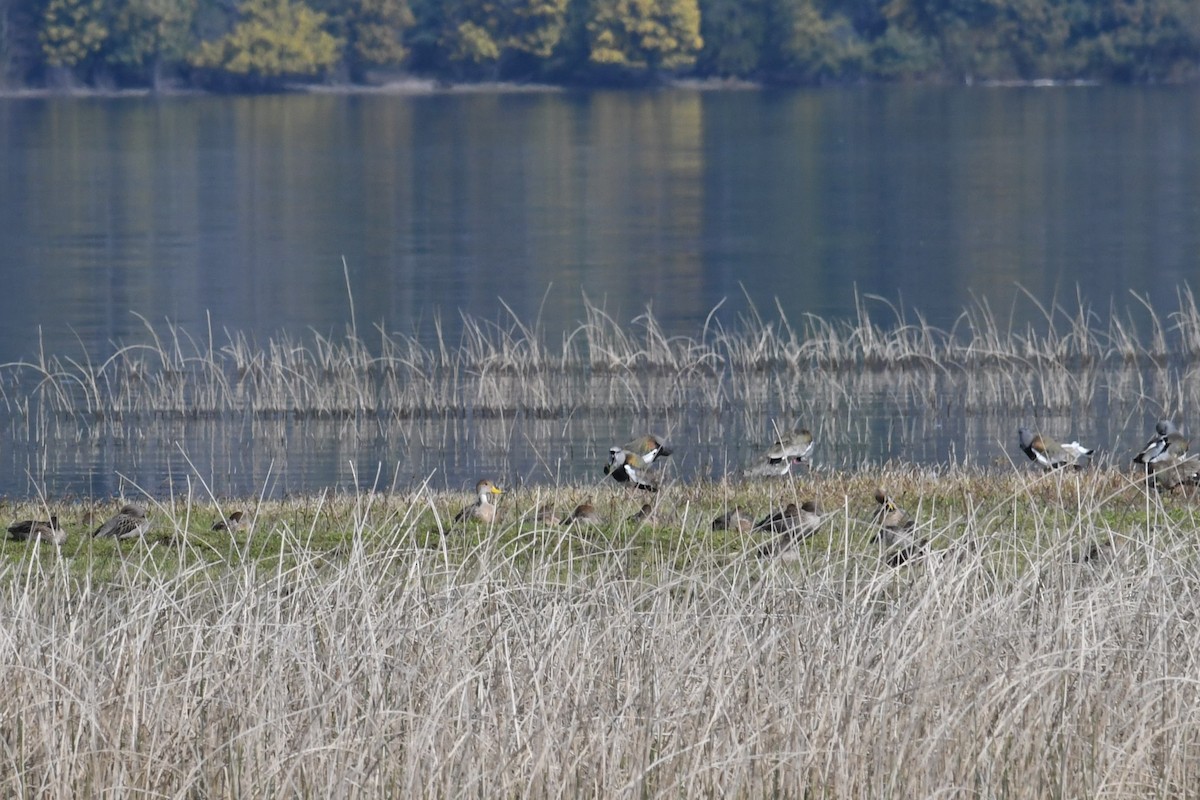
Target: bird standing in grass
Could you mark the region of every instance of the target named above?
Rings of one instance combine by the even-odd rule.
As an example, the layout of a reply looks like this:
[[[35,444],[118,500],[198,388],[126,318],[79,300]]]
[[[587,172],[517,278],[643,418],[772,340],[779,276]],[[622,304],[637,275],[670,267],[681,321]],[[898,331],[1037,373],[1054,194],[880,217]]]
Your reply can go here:
[[[454,522],[477,520],[487,524],[493,523],[496,517],[497,507],[492,501],[495,495],[502,494],[502,490],[489,479],[481,479],[476,486],[477,498],[476,502],[463,508],[456,516]]]
[[[740,506],[729,510],[712,521],[712,530],[737,530],[743,533],[748,533],[754,528],[755,522]]]
[[[822,518],[814,501],[806,500],[799,507],[794,503],[790,503],[783,509],[775,512],[757,523],[752,530],[774,532],[780,535],[760,546],[757,555],[761,558],[777,555],[798,542],[804,541],[815,533],[821,524]]]
[[[210,531],[227,531],[232,534],[237,532],[242,528],[244,513],[240,510],[232,512],[228,517],[218,519],[211,527]]]
[[[545,504],[538,507],[535,513],[535,519],[541,525],[549,527],[556,527],[563,522],[551,504]]]
[[[649,523],[654,521],[656,514],[653,505],[649,503],[644,503],[639,510],[628,518],[628,522],[637,524],[644,523]]]
[[[598,525],[601,523],[601,519],[592,502],[589,500],[578,505],[568,519],[566,524],[570,525],[577,522]]]
[[[1148,465],[1186,455],[1190,443],[1187,439],[1171,420],[1164,419],[1159,421],[1155,427],[1155,435],[1133,459],[1133,463]]]
[[[1083,466],[1078,462],[1081,458],[1093,455],[1094,449],[1086,448],[1077,441],[1064,444],[1060,444],[1039,433],[1035,434],[1025,427],[1019,427],[1018,434],[1020,447],[1029,458],[1048,472],[1055,469],[1069,466],[1079,469]]]
[[[647,435],[621,446],[610,447],[608,462],[603,471],[618,482],[629,483],[637,488],[653,492],[657,491],[657,486],[649,481],[646,476],[646,471],[655,460],[671,455],[672,451],[665,446],[659,437]]]
[[[1148,483],[1161,491],[1168,491],[1182,485],[1188,484],[1195,485],[1200,482],[1197,459],[1188,455],[1190,442],[1171,420],[1161,420],[1156,425],[1156,434],[1134,458],[1132,462],[1142,465],[1145,470]]]
[[[874,539],[881,547],[886,563],[893,567],[900,566],[918,555],[927,542],[915,535],[915,520],[899,506],[880,488],[875,491],[874,497],[879,506],[874,515],[874,524],[880,526]]]
[[[10,540],[17,541],[33,541],[42,543],[60,545],[66,542],[67,536],[66,531],[59,527],[58,515],[52,515],[49,522],[30,520],[26,520],[14,523],[7,528]]]
[[[151,523],[144,508],[136,504],[125,504],[117,514],[108,520],[93,533],[93,538],[106,538],[127,539],[143,537],[149,530]]]

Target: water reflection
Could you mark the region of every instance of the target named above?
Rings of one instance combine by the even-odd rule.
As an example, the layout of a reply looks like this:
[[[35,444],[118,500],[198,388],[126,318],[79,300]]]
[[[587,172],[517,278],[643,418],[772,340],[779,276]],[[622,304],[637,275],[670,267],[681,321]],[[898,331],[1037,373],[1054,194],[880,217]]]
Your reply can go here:
[[[1102,323],[1112,308],[1145,333],[1148,313],[1132,290],[1160,315],[1180,305],[1176,293],[1200,251],[1197,95],[1189,90],[891,88],[812,91],[476,94],[419,96],[0,100],[0,272],[16,312],[0,316],[0,362],[65,356],[102,363],[123,344],[145,342],[169,318],[205,349],[243,335],[250,349],[311,332],[340,335],[352,317],[368,349],[382,347],[371,326],[456,350],[467,336],[462,319],[531,326],[549,346],[579,338],[588,298],[626,329],[649,306],[667,337],[779,314],[797,326],[813,312],[833,320],[856,315],[863,294],[883,295],[906,314],[949,329],[975,300],[986,301],[1002,327],[1046,326],[1038,302],[1084,306]],[[1016,418],[1037,415],[1083,434],[1141,438],[1143,424],[1185,391],[1137,376],[1076,377],[1040,386],[1012,374],[966,384],[910,376],[873,388],[865,375],[798,382],[796,375],[724,377],[747,384],[614,380],[550,385],[499,375],[462,383],[444,419],[427,414],[404,424],[427,427],[414,439],[386,415],[343,422],[294,419],[281,433],[257,412],[191,423],[132,415],[119,429],[73,417],[40,424],[15,409],[0,490],[22,493],[61,479],[61,491],[108,491],[117,472],[152,483],[189,471],[176,443],[203,463],[194,471],[239,492],[263,486],[271,464],[283,490],[353,481],[348,464],[368,473],[380,462],[393,480],[437,479],[470,485],[482,468],[533,481],[588,474],[587,455],[646,427],[682,437],[695,455],[678,459],[682,474],[715,474],[740,464],[766,437],[768,420],[804,417],[826,426],[827,464],[903,455],[921,461],[997,457]],[[474,417],[496,392],[531,397],[501,419]],[[1001,381],[1020,408],[990,409],[988,380]],[[578,414],[571,392],[597,397],[593,414]],[[839,385],[854,401],[829,399],[821,383]]]

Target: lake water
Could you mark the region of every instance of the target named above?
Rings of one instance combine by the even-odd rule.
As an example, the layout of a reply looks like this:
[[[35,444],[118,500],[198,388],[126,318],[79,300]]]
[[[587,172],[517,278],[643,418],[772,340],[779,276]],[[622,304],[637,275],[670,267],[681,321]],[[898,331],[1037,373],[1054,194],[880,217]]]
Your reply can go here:
[[[273,337],[345,333],[353,310],[359,330],[381,329],[458,347],[462,320],[538,323],[552,346],[583,320],[585,298],[625,323],[650,307],[668,335],[698,336],[710,312],[730,326],[754,306],[765,316],[849,318],[859,296],[878,295],[937,326],[952,327],[963,308],[985,300],[1004,322],[1037,323],[1041,313],[1018,287],[1041,301],[1145,317],[1135,292],[1163,315],[1178,307],[1177,289],[1197,277],[1200,225],[1200,96],[1193,88],[884,88],[734,91],[455,93],[429,95],[0,99],[0,265],[9,313],[0,316],[0,362],[36,360],[42,354],[102,362],[120,346],[149,341],[146,321],[161,334],[169,323],[220,348],[233,333],[262,345]],[[300,491],[379,483],[466,486],[488,471],[507,482],[545,483],[597,473],[607,445],[649,426],[683,440],[676,475],[716,475],[763,444],[773,418],[818,417],[819,407],[781,392],[754,409],[732,408],[703,421],[690,411],[645,418],[573,416],[555,421],[446,419],[309,421],[236,415],[200,421],[72,416],[30,422],[11,401],[25,389],[10,386],[0,436],[0,494],[109,495],[130,482],[159,495],[202,481],[219,495]],[[898,457],[925,463],[1003,455],[1018,416],[939,417],[883,400],[831,429],[823,460],[831,465]],[[1115,421],[1103,403],[1062,412],[1056,421],[1074,431],[1131,447],[1161,410],[1148,398]],[[877,321],[888,322],[887,307],[873,302]]]

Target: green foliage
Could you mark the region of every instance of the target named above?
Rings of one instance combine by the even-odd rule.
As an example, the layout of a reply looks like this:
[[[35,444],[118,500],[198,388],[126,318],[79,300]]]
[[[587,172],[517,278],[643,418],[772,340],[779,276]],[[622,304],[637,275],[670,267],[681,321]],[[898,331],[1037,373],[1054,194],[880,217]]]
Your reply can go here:
[[[246,0],[241,9],[243,18],[230,33],[214,41],[202,43],[190,60],[195,67],[249,78],[270,84],[287,76],[317,76],[337,62],[343,42],[325,30],[326,15],[316,12],[299,0]]]
[[[46,64],[52,67],[74,67],[83,63],[100,51],[110,34],[104,19],[105,3],[101,0],[50,0],[45,9],[40,39]]]
[[[164,61],[178,61],[185,55],[189,42],[190,27],[196,11],[196,0],[128,0],[120,8],[113,19],[110,52],[108,57],[111,62],[140,70],[149,67],[156,67]]]
[[[565,31],[568,0],[504,0],[501,5],[504,12],[501,17],[504,24],[504,43],[507,48],[539,58],[549,58],[558,45]]]
[[[587,26],[590,46],[589,60],[595,64],[616,66],[630,70],[672,70],[692,65],[702,45],[700,33],[700,11],[696,0],[594,0]]]
[[[816,81],[833,78],[844,78],[857,72],[867,51],[848,21],[839,15],[824,15],[811,0],[792,0],[784,6],[786,22],[782,53],[785,64],[793,76],[805,81]]]
[[[567,0],[447,0],[433,17],[437,46],[443,60],[451,64],[456,71],[500,68],[502,61],[513,55],[542,60],[548,59],[559,45],[566,27]]]
[[[346,57],[355,71],[367,66],[393,66],[402,64],[409,53],[403,42],[404,33],[414,24],[415,18],[406,0],[351,0],[346,8],[343,22],[346,39]]]
[[[959,81],[1058,78],[1140,82],[1193,79],[1200,75],[1200,3],[1195,0],[665,0],[5,0],[0,5],[0,80],[8,73],[20,81],[37,80],[50,69],[90,78],[107,65],[117,67],[116,80],[143,80],[165,69],[183,72],[190,65],[200,81],[222,76],[229,87],[253,88],[289,77],[321,76],[339,62],[356,82],[373,66],[406,67],[462,78],[549,75],[591,82],[651,78],[661,73],[689,71],[694,75],[755,77],[770,81],[819,83],[862,79]]]
[[[763,57],[766,38],[767,18],[766,0],[701,0],[701,30],[704,46],[697,59],[697,69],[704,73],[723,77],[734,76],[745,77],[757,73]]]

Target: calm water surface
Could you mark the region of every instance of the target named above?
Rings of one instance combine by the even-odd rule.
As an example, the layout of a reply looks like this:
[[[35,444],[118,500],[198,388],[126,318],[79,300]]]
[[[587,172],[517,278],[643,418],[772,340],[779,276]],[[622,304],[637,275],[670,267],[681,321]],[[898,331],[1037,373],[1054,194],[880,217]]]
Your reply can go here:
[[[650,307],[668,333],[696,336],[713,307],[727,325],[754,306],[766,315],[852,317],[856,295],[880,295],[937,326],[951,327],[964,307],[985,299],[1003,320],[1036,321],[1040,313],[1017,289],[1076,308],[1077,294],[1103,318],[1112,306],[1142,313],[1131,292],[1170,312],[1181,283],[1197,283],[1200,230],[1200,96],[1191,88],[889,88],[805,91],[566,93],[0,100],[0,267],[9,313],[0,316],[0,361],[34,360],[40,353],[103,360],[120,345],[148,339],[144,319],[161,331],[168,320],[200,339],[243,331],[253,340],[345,331],[352,297],[358,324],[459,344],[460,319],[539,321],[552,344],[580,323],[585,297],[626,321]],[[218,494],[277,493],[375,482],[408,484],[434,473],[436,485],[466,486],[487,469],[510,481],[546,482],[596,473],[596,453],[644,425],[671,432],[691,447],[676,468],[685,475],[717,474],[760,443],[769,420],[746,422],[743,409],[700,425],[693,418],[473,425],[433,420],[398,428],[369,421],[310,423],[243,419],[187,422],[57,420],[33,426],[9,405],[0,434],[0,494],[114,493],[125,480],[159,495],[202,479]],[[924,462],[999,455],[1014,420],[913,419],[882,400],[863,420],[842,421],[842,442],[823,454],[827,464],[902,457]],[[1156,408],[1115,421],[1093,407],[1062,421],[1076,432],[1131,442],[1142,438]],[[779,397],[766,416],[816,416],[803,399]]]

